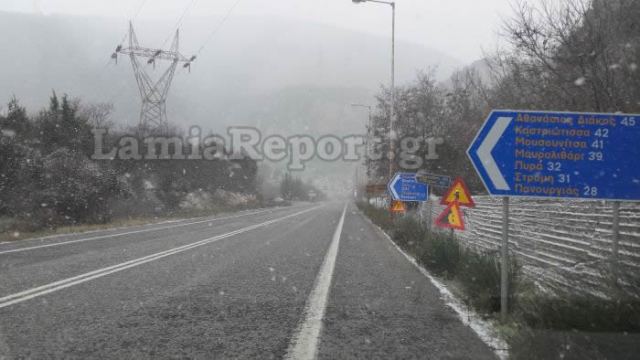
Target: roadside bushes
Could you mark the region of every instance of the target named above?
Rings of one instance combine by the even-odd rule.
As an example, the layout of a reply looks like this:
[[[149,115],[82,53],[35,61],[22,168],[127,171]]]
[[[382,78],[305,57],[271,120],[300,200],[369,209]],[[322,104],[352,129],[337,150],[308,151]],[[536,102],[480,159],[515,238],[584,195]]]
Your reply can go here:
[[[580,359],[635,359],[640,351],[640,302],[636,293],[613,292],[605,298],[558,290],[554,292],[543,291],[532,282],[521,276],[520,267],[513,257],[509,260],[509,319],[501,324],[499,330],[509,345],[509,356],[513,359],[545,359],[549,358]],[[464,303],[484,316],[498,318],[494,316],[500,309],[500,277],[501,267],[499,253],[480,253],[465,247],[447,233],[425,232],[417,220],[407,217],[392,221],[386,210],[375,208],[365,203],[359,203],[361,210],[389,234],[395,242],[433,274],[447,280],[449,285]],[[637,288],[637,284],[625,279],[619,282]]]
[[[365,203],[358,203],[359,208],[375,223],[390,234],[392,238],[399,246],[412,255],[427,269],[433,274],[451,281],[459,287],[465,298],[465,302],[481,312],[488,314],[500,311],[500,262],[498,254],[490,254],[478,253],[464,247],[447,233],[427,231],[419,221],[411,217],[404,217],[392,220],[387,210],[374,207]],[[518,276],[519,266],[512,257],[510,261],[510,298],[514,298]]]
[[[434,274],[448,279],[452,279],[458,275],[460,269],[464,264],[463,256],[466,255],[457,241],[452,240],[450,236],[439,233],[431,232],[425,234],[424,239],[421,245],[422,251],[419,255],[420,262]]]
[[[553,358],[576,359],[635,359],[640,349],[640,304],[637,299],[625,298],[614,300],[600,299],[569,294],[542,295],[534,293],[518,295],[518,301],[512,315],[512,326],[506,337],[510,347],[510,359],[549,359]]]
[[[578,297],[570,294],[543,297],[542,296],[524,297],[519,302],[516,316],[519,321],[535,329],[574,330],[609,332],[622,331],[640,333],[640,300],[631,298],[620,298],[615,301],[595,298]]]
[[[387,209],[380,209],[371,205],[365,203],[359,202],[357,205],[362,212],[377,225],[381,227],[384,230],[390,230],[394,228],[394,224],[388,213]]]
[[[421,239],[424,239],[427,233],[423,226],[417,221],[412,218],[406,217],[408,218],[401,218],[394,222],[392,222],[392,237],[397,244],[403,248],[416,248]]]
[[[92,129],[106,130],[101,138],[103,146],[102,153],[107,152],[126,135],[144,144],[143,136],[182,137],[181,131],[173,127],[157,131],[147,132],[135,128],[115,130],[108,120],[110,106],[92,105],[85,107],[77,100],[70,100],[67,95],[59,97],[53,92],[48,105],[36,115],[30,116],[14,97],[9,103],[6,115],[0,115],[0,232],[22,233],[83,224],[100,224],[123,218],[184,214],[201,211],[209,212],[221,209],[252,207],[261,204],[257,192],[257,162],[247,157],[237,159],[227,156],[212,161],[204,159],[174,159],[170,160],[104,158],[96,161],[94,152],[96,144]],[[149,144],[141,149],[132,152],[147,153]],[[188,145],[183,143],[183,154],[189,153]]]

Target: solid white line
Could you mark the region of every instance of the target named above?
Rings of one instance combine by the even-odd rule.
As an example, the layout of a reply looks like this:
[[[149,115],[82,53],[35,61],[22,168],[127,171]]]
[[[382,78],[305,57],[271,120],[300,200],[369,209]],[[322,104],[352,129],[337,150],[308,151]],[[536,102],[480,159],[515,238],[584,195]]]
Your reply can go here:
[[[316,358],[318,343],[322,330],[324,317],[337,256],[338,252],[340,239],[344,222],[347,207],[346,203],[336,229],[333,236],[330,246],[325,256],[319,272],[315,281],[315,285],[305,305],[305,320],[299,327],[289,346],[286,357],[288,359],[303,360]]]
[[[185,251],[227,238],[236,235],[279,222],[283,220],[303,214],[320,208],[322,206],[318,206],[279,218],[268,221],[202,240],[196,242],[153,254],[111,266],[103,268],[69,278],[54,282],[13,294],[0,298],[0,308],[2,308],[25,301],[57,291],[114,273],[118,272]]]
[[[249,213],[245,213],[237,215],[218,218],[213,218],[193,222],[167,226],[145,229],[131,231],[120,233],[103,235],[71,240],[48,244],[26,247],[0,251],[0,255],[27,251],[45,248],[54,247],[89,241],[92,241],[107,238],[116,237],[135,234],[170,229],[203,223],[215,221],[232,219],[252,215],[258,214],[270,211],[270,209],[264,210]]]

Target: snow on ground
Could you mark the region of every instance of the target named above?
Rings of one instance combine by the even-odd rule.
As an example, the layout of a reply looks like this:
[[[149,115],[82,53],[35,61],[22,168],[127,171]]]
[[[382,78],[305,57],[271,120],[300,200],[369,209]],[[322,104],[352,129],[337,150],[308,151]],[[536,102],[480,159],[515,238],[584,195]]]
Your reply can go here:
[[[467,308],[460,299],[456,298],[446,286],[434,277],[411,256],[399,247],[384,230],[371,222],[369,218],[363,215],[364,218],[373,226],[412,264],[439,290],[441,297],[447,306],[454,310],[462,322],[473,330],[485,344],[491,348],[499,358],[504,360],[508,359],[508,346],[506,342],[498,336],[498,332],[492,323],[483,319],[475,312],[471,309]]]

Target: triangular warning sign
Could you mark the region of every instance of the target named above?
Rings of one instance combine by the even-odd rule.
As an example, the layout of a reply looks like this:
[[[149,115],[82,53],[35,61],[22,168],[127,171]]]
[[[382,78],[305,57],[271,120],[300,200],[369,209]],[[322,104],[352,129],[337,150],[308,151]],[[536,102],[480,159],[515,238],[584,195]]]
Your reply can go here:
[[[457,178],[449,189],[442,198],[441,203],[443,205],[449,205],[456,202],[461,206],[471,207],[475,207],[475,204],[467,187],[462,178]]]
[[[460,230],[465,230],[464,219],[458,203],[453,202],[439,215],[434,224],[439,227]]]
[[[403,202],[401,201],[393,201],[392,204],[391,208],[391,212],[396,213],[402,213],[406,212],[406,208]]]

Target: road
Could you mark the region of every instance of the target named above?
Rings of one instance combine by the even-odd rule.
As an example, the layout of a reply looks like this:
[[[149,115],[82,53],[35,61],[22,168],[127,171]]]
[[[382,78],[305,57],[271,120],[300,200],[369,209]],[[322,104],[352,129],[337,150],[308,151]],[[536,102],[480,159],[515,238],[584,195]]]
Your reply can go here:
[[[365,359],[492,359],[496,356],[443,302],[437,289],[361,215],[353,204],[327,202],[316,204],[297,204],[291,207],[249,211],[216,217],[0,244],[0,359],[26,358],[117,359],[171,358],[340,359],[360,358]]]

